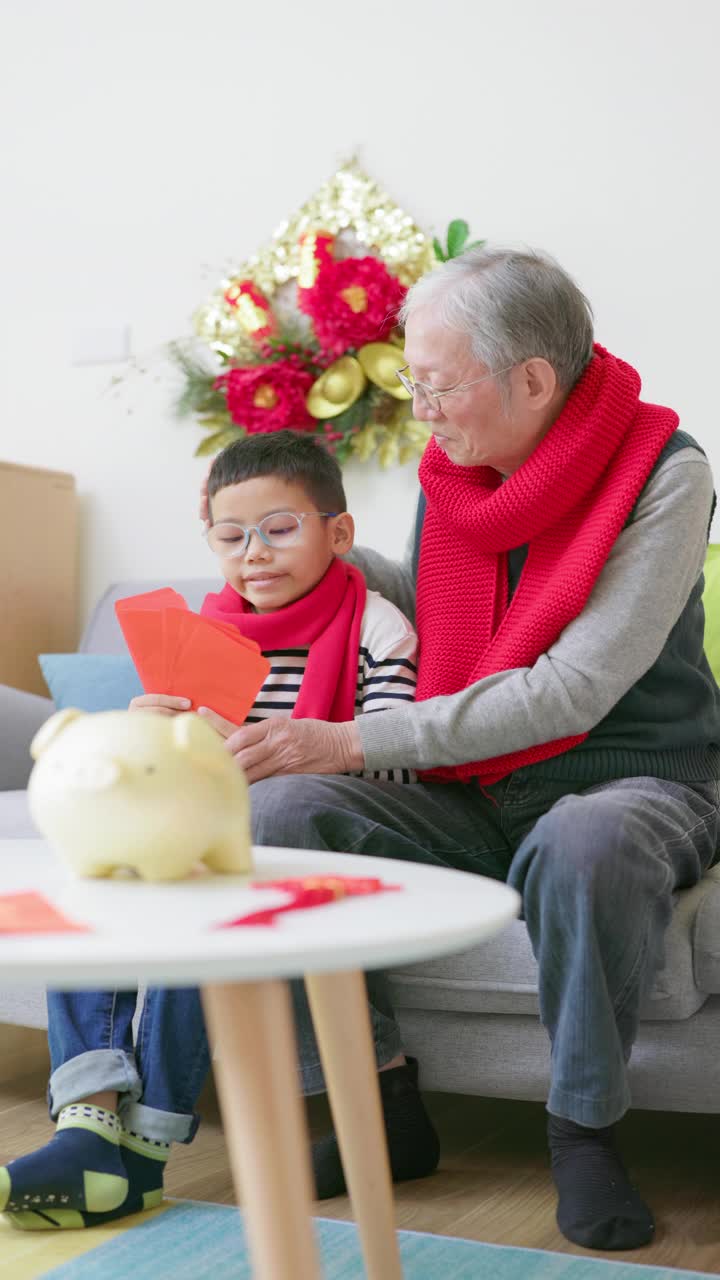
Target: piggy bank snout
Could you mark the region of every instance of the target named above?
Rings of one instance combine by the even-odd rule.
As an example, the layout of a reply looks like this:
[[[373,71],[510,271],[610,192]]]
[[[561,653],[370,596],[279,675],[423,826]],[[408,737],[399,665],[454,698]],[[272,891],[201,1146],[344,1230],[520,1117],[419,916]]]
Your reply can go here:
[[[107,790],[119,781],[123,773],[123,765],[118,761],[109,757],[97,757],[82,760],[57,762],[54,771],[57,777],[62,779],[63,784],[73,790],[88,792]]]

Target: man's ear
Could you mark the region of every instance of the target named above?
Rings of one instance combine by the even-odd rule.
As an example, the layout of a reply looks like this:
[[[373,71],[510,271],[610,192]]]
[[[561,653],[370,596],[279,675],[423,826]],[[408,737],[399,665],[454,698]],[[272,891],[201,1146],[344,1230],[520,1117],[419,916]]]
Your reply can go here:
[[[556,372],[547,360],[538,357],[526,361],[523,369],[525,398],[527,407],[539,411],[544,410],[550,403],[558,390],[558,382]]]
[[[349,553],[353,546],[355,537],[355,529],[353,517],[346,511],[333,519],[332,538],[332,549],[335,554],[342,555]]]

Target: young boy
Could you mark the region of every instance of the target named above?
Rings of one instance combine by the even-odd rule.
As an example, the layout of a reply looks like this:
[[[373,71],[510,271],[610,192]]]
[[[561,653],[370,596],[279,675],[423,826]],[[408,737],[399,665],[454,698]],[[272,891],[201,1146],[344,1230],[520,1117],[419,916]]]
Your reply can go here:
[[[209,514],[208,541],[226,581],[225,589],[206,598],[202,614],[234,623],[259,644],[273,666],[247,721],[275,715],[342,721],[372,711],[391,710],[398,700],[414,700],[417,638],[409,622],[392,604],[367,588],[360,572],[342,559],[353,547],[354,528],[336,461],[310,437],[286,431],[234,442],[215,459],[208,480]],[[47,993],[52,1072],[48,1094],[57,1133],[45,1147],[0,1169],[0,1205],[14,1225],[26,1229],[94,1226],[160,1203],[164,1169],[172,1141],[190,1142],[199,1124],[193,1109],[210,1065],[199,994],[193,989],[147,991],[135,1045],[132,1026],[137,1000],[136,992]],[[427,1165],[403,1176],[431,1173],[437,1162],[437,1140],[416,1088],[416,1067],[401,1060],[386,1076],[402,1106],[412,1106],[414,1123],[426,1126]],[[133,699],[130,709],[172,715],[188,708],[188,700],[156,692]],[[301,1063],[316,1056],[301,989],[295,988]],[[318,1195],[330,1194],[336,1170],[323,1174],[323,1161],[336,1164],[336,1153],[319,1144],[315,1167]],[[409,770],[365,775],[381,781],[414,782]],[[202,711],[225,737],[235,728],[209,708]],[[306,1092],[317,1091],[317,1067],[303,1073]]]

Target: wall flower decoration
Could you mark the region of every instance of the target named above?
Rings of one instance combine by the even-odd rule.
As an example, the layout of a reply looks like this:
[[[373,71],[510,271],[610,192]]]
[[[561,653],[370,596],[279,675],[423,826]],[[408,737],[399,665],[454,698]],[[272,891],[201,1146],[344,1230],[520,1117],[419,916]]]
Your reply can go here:
[[[435,264],[464,250],[470,230],[461,219],[449,224],[446,247],[430,239],[353,161],[339,170],[300,210],[277,229],[270,243],[223,280],[195,317],[196,341],[171,343],[171,354],[184,378],[177,406],[179,416],[193,414],[206,433],[195,453],[211,455],[245,433],[270,432],[284,428],[316,434],[342,463],[353,457],[363,462],[376,455],[382,466],[405,462],[422,452],[428,437],[427,427],[413,419],[411,399],[394,374],[406,363],[398,314],[408,287]],[[198,341],[206,350],[198,356]]]

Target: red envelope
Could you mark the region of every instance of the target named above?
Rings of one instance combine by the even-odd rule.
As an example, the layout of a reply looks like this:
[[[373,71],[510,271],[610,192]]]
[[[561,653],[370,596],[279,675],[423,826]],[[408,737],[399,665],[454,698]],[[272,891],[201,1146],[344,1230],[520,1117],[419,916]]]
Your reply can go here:
[[[164,686],[166,664],[164,634],[164,612],[139,609],[128,609],[116,614],[145,692],[150,693],[160,693],[167,692]]]
[[[75,924],[62,915],[48,900],[38,893],[29,891],[0,895],[0,935],[11,934],[78,932],[90,932],[87,926]]]
[[[201,706],[207,706],[235,724],[243,723],[271,669],[271,664],[262,654],[259,647],[246,638],[227,634],[226,629],[190,612],[186,616],[168,610],[168,620],[172,617],[178,628],[178,640],[170,684],[165,692],[190,698],[194,710]]]
[[[168,660],[168,647],[164,617],[164,612],[168,607],[187,611],[187,604],[183,597],[172,588],[164,588],[119,600],[115,605],[116,614],[146,693],[168,693],[165,683]]]
[[[183,597],[172,588],[163,588],[153,591],[139,594],[135,596],[124,598],[116,602],[115,606],[116,616],[131,609],[157,610],[169,607],[187,609],[187,604]]]
[[[203,619],[203,620],[230,637],[237,644],[243,645],[253,651],[257,651],[259,647],[256,642],[242,634],[233,624],[221,622],[215,619]]]
[[[161,614],[162,624],[163,682],[161,692],[175,695],[174,674],[182,649],[186,642],[186,623],[190,628],[193,615],[188,609],[171,608],[163,610]],[[178,696],[191,696],[182,693]]]

